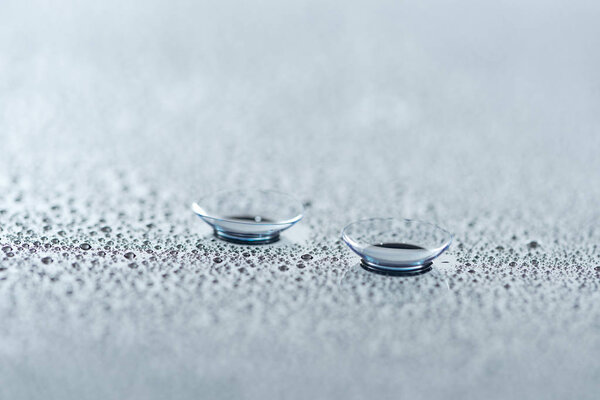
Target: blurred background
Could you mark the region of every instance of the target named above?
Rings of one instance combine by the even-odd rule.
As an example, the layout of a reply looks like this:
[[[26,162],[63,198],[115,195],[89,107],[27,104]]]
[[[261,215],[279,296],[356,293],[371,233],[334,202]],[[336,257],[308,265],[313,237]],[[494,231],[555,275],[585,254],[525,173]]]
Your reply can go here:
[[[413,398],[566,398],[593,398],[600,372],[597,359],[600,312],[597,301],[600,177],[600,5],[593,1],[550,2],[534,1],[240,1],[1,1],[0,6],[0,244],[11,247],[2,261],[0,321],[0,398],[40,398],[191,398],[201,390],[215,398],[325,398],[342,394],[348,398],[409,396]],[[206,260],[189,254],[202,240],[200,225],[189,209],[191,202],[212,191],[240,187],[276,188],[294,194],[309,204],[302,240],[275,260],[258,260],[256,274],[271,274],[282,261],[294,266],[300,253],[313,252],[320,261],[277,286],[278,277],[246,282],[236,293],[235,278],[211,270],[213,252],[236,252],[207,243]],[[447,286],[451,296],[410,303],[420,293],[366,278],[381,296],[377,301],[351,284],[352,302],[342,294],[339,277],[356,268],[356,258],[339,244],[339,229],[356,218],[387,215],[417,218],[439,223],[457,235],[452,255],[459,261],[432,283]],[[110,269],[128,271],[119,251],[142,249],[144,245],[188,254],[152,260],[138,253],[151,279],[180,268],[180,283],[155,283],[160,295],[114,287]],[[107,223],[112,228],[112,260],[62,248],[84,242],[103,248],[97,232]],[[80,279],[81,297],[67,295],[64,288]],[[197,294],[197,273],[215,284]],[[42,254],[54,258],[51,266],[40,265]],[[97,314],[89,311],[90,303],[104,306]],[[500,246],[509,257],[489,254]],[[281,314],[268,311],[281,303]],[[85,273],[71,267],[75,259]]]

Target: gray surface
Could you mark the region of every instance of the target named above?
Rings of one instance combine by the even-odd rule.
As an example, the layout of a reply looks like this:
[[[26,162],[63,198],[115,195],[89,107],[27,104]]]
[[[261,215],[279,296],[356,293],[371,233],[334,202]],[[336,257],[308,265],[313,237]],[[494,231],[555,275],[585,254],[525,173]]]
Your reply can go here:
[[[0,254],[0,399],[327,398],[597,399],[600,379],[599,211],[600,35],[598,2],[564,4],[455,2],[424,6],[413,2],[344,3],[222,2],[218,5],[182,1],[51,3],[3,0],[0,11],[0,243],[11,247]],[[340,228],[356,218],[379,215],[407,216],[439,223],[457,235],[447,258],[432,273],[416,278],[391,279],[362,272],[356,256],[338,241]],[[305,219],[276,246],[255,248],[246,258],[245,248],[214,242],[189,208],[192,201],[214,190],[241,186],[279,188],[311,203]],[[305,252],[315,257],[302,268],[296,266]],[[77,247],[86,241],[93,247],[88,252]]]

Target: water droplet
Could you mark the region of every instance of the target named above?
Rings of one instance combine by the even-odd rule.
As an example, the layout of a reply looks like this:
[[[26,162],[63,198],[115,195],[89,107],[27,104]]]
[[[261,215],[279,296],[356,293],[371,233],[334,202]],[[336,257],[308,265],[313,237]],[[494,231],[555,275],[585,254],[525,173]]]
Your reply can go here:
[[[108,233],[112,231],[112,230],[109,226],[105,226],[100,229],[100,230],[105,233]]]
[[[128,252],[124,254],[124,257],[131,260],[132,259],[136,257],[136,254],[132,252]]]
[[[49,264],[53,262],[53,259],[50,257],[45,257],[41,259],[42,263],[47,264]]]
[[[4,246],[3,248],[2,246],[2,251],[6,253],[10,252],[13,249],[9,246]]]
[[[529,249],[534,249],[539,247],[539,243],[535,241],[530,241],[532,242],[529,242],[527,246],[528,246]]]
[[[310,260],[314,257],[313,256],[309,254],[305,254],[301,256],[301,259],[306,260]]]
[[[221,263],[223,261],[220,257],[216,257],[212,259],[214,260],[213,261],[216,263]]]
[[[80,247],[82,250],[86,250],[86,251],[91,249],[91,245],[87,243],[82,243],[80,246]]]
[[[282,271],[286,271],[290,269],[285,265],[281,265],[280,267],[279,265],[279,270]]]

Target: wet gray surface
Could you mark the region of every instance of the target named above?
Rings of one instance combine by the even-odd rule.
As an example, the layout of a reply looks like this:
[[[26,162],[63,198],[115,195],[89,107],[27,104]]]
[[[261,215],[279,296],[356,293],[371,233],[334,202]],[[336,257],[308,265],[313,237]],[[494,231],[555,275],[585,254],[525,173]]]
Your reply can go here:
[[[333,398],[593,399],[600,389],[600,229],[600,136],[600,49],[599,6],[578,1],[567,5],[462,2],[423,7],[414,2],[336,3],[223,2],[218,5],[183,1],[130,3],[110,1],[85,4],[3,1],[0,5],[0,359],[0,399]],[[456,234],[451,250],[429,274],[404,279],[368,274],[358,267],[359,259],[338,240],[341,228],[355,218],[390,215],[433,221]],[[250,248],[214,241],[190,208],[192,201],[215,190],[242,186],[275,188],[292,193],[309,204],[305,219],[276,245]]]

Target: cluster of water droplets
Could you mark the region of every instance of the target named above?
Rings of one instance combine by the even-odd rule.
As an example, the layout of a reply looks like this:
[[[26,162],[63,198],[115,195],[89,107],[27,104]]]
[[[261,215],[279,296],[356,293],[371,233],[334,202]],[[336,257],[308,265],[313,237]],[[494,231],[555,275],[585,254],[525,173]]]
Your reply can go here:
[[[78,338],[84,348],[106,336],[117,342],[135,334],[136,346],[151,346],[160,335],[162,345],[175,352],[189,350],[227,356],[238,365],[247,366],[250,358],[262,359],[265,368],[275,368],[283,357],[298,357],[298,349],[303,349],[303,363],[339,356],[347,347],[361,342],[362,346],[353,350],[352,361],[382,354],[405,359],[417,369],[427,368],[439,373],[430,354],[441,354],[449,360],[459,360],[470,352],[465,343],[483,344],[481,337],[492,337],[490,346],[499,346],[502,337],[494,336],[494,329],[518,328],[524,344],[537,335],[537,325],[543,322],[548,330],[562,327],[575,333],[593,319],[600,275],[600,254],[592,236],[574,247],[572,238],[548,232],[533,224],[529,231],[514,229],[507,217],[492,215],[474,220],[457,219],[449,228],[457,235],[448,253],[436,261],[431,272],[419,276],[393,277],[370,273],[360,268],[358,257],[339,239],[340,215],[329,214],[330,205],[308,198],[306,218],[283,235],[281,241],[270,245],[244,246],[218,240],[189,209],[189,200],[176,193],[162,191],[146,182],[136,182],[136,177],[125,173],[110,173],[111,187],[95,191],[96,198],[78,199],[66,188],[59,188],[42,195],[19,191],[17,185],[7,187],[0,198],[0,314],[7,323],[3,329],[16,348],[27,348],[27,344],[16,339],[22,330],[42,345],[47,340],[61,340],[85,329],[86,334]],[[464,369],[474,371],[487,362],[482,351]],[[280,358],[263,359],[264,347],[279,351]],[[427,352],[412,350],[404,344],[415,341],[428,348]],[[475,316],[478,329],[471,331],[462,326]],[[351,376],[359,373],[351,362],[344,371]],[[593,344],[593,337],[583,334],[582,343]],[[552,336],[545,343],[554,344]]]

